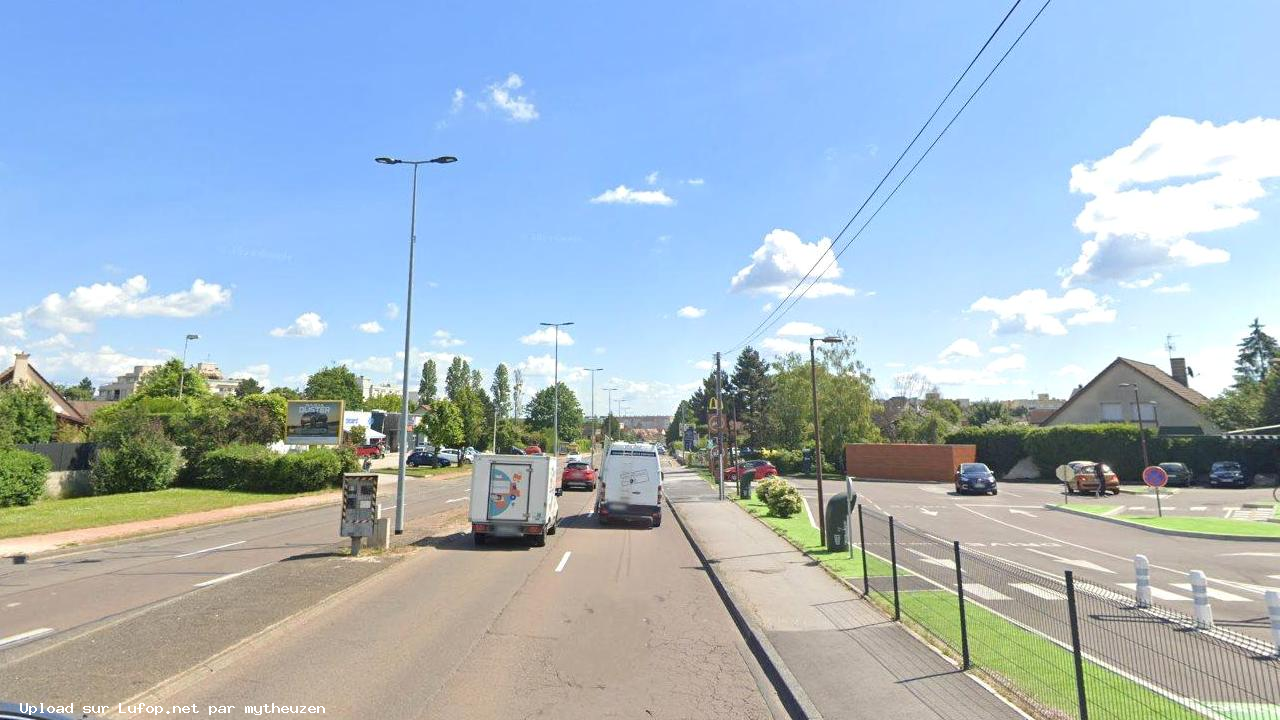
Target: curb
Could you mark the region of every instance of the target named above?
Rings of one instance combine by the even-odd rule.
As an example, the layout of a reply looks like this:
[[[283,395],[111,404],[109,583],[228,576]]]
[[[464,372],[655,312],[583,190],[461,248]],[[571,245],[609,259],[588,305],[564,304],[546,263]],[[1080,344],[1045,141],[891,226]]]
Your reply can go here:
[[[1111,523],[1125,526],[1157,534],[1205,539],[1257,542],[1280,542],[1280,537],[1254,536],[1248,536],[1214,533],[1207,533],[1151,527],[1125,520],[1054,505],[1046,504],[1045,509],[1062,512],[1078,516],[1087,517]]]
[[[795,720],[822,720],[822,716],[764,632],[753,624],[742,611],[687,527],[675,503],[667,495],[666,502],[687,540],[710,578],[713,585],[747,645],[773,686],[787,714]]]

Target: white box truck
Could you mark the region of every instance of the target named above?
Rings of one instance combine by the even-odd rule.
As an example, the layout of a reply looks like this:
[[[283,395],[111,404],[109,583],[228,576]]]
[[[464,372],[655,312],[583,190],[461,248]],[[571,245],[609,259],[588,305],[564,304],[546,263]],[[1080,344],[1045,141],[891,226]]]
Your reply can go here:
[[[599,522],[604,525],[616,520],[648,520],[654,528],[661,525],[662,482],[663,478],[657,449],[654,444],[613,442],[606,448],[598,485],[598,493],[595,511]]]
[[[557,486],[557,459],[548,455],[507,455],[479,454],[475,459],[471,484],[470,505],[470,519],[474,544],[483,545],[489,537],[525,538],[536,547],[545,545],[547,535],[555,534],[560,515],[558,501],[561,491]]]

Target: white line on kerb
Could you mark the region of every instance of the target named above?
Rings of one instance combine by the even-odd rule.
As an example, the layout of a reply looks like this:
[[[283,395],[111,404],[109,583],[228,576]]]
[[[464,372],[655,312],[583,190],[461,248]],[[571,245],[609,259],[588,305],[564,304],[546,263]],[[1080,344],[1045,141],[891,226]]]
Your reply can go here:
[[[214,547],[207,548],[178,555],[172,559],[176,559],[188,557],[225,548],[245,543],[245,540],[242,540]]]
[[[268,565],[262,565],[251,569],[225,575],[193,585],[197,588],[209,586],[215,584],[241,576],[250,573],[267,566]]]
[[[48,633],[53,632],[53,628],[39,628],[8,637],[4,638],[0,638],[0,646],[11,644],[43,635]]]
[[[555,572],[558,573],[562,572],[568,561],[571,555],[571,551],[566,551],[555,569]]]
[[[446,500],[446,504],[451,503],[463,501],[469,499],[466,497],[459,497],[461,498],[457,498]]]

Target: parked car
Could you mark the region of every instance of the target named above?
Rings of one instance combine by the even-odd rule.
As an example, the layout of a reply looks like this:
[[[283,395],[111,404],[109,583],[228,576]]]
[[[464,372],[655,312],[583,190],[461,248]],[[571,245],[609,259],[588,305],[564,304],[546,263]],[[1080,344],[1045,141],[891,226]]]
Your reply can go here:
[[[446,460],[451,464],[461,465],[461,454],[459,450],[450,448],[441,448],[436,451],[436,455]]]
[[[1252,483],[1239,462],[1230,461],[1220,461],[1212,464],[1208,480],[1209,486],[1214,487],[1220,486],[1247,487]]]
[[[470,464],[474,464],[477,451],[472,447],[468,446],[462,450],[462,461]]]
[[[529,455],[539,455],[544,453],[541,447],[536,445],[531,445],[524,448],[524,454]]]
[[[1068,492],[1081,493],[1079,494],[1097,493],[1098,487],[1095,466],[1099,464],[1093,461],[1072,461],[1066,464],[1071,470],[1071,480],[1066,482]],[[1120,492],[1120,480],[1108,465],[1102,464],[1105,481],[1104,492],[1111,492],[1117,496]]]
[[[580,487],[589,491],[595,490],[597,481],[597,471],[586,461],[573,461],[566,464],[561,480],[561,487],[567,489],[574,487]]]
[[[1176,462],[1167,462],[1158,464],[1166,473],[1168,477],[1167,485],[1171,487],[1176,486],[1182,486],[1187,487],[1191,486],[1193,475],[1190,469],[1184,463]]]
[[[725,483],[736,483],[740,472],[749,475],[751,480],[759,481],[771,476],[778,476],[778,470],[772,463],[766,460],[750,460],[725,469]]]
[[[413,467],[449,467],[452,463],[436,454],[423,451],[415,451],[406,458],[406,465]]]
[[[519,447],[511,446],[503,453],[510,455],[526,455],[525,451]]]
[[[381,459],[385,454],[382,447],[377,444],[370,444],[366,443],[355,448],[355,453],[357,457],[370,457],[376,459]]]
[[[955,475],[955,491],[958,496],[967,493],[978,493],[994,495],[998,495],[997,481],[995,476],[988,466],[982,463],[963,463],[958,466]]]

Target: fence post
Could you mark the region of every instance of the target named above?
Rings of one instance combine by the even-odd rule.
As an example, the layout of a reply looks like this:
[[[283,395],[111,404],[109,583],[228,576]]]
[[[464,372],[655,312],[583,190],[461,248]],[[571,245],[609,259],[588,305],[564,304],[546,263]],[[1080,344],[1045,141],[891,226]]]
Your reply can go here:
[[[1080,720],[1088,720],[1088,709],[1084,677],[1083,663],[1073,574],[1071,570],[1064,571],[1074,662],[1074,669]]]
[[[1211,630],[1214,626],[1212,611],[1207,594],[1207,578],[1201,570],[1194,570],[1189,573],[1189,578],[1193,593],[1194,607],[1194,617],[1198,628]]]
[[[1277,657],[1280,657],[1280,592],[1269,590],[1266,594],[1266,600],[1268,607],[1272,635]]]
[[[864,597],[869,594],[869,574],[867,566],[867,559],[865,537],[863,518],[863,507],[860,503],[857,505],[860,545],[864,591]]]
[[[963,575],[961,557],[961,547],[959,541],[953,541],[954,561],[956,572],[957,593],[959,606],[959,617],[962,649],[963,669],[968,670],[971,664],[970,657],[969,640],[967,630],[966,607],[965,601]]]
[[[888,516],[892,574],[892,581],[894,605],[894,621],[900,621],[900,603],[899,588],[898,565],[896,559],[896,543],[894,517]]]
[[[1138,608],[1148,608],[1151,604],[1150,569],[1148,558],[1144,555],[1139,554],[1134,557],[1136,579],[1135,594],[1135,601]]]

